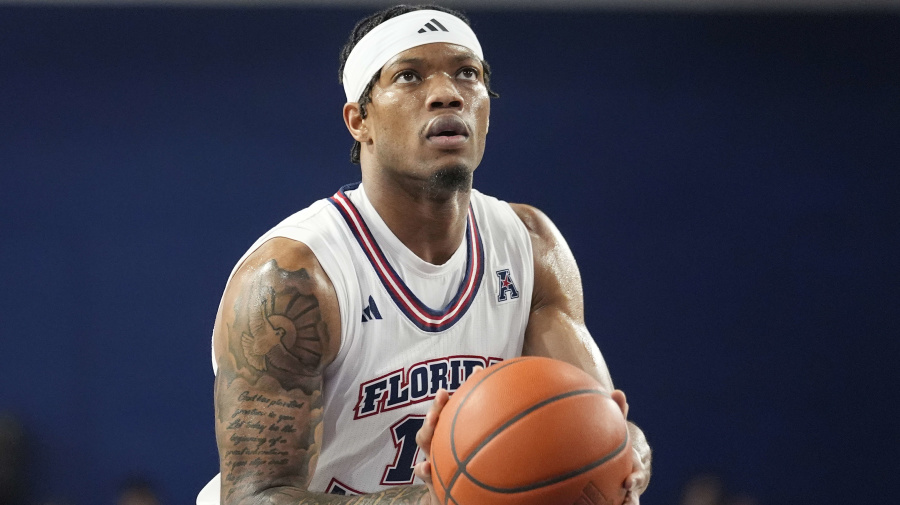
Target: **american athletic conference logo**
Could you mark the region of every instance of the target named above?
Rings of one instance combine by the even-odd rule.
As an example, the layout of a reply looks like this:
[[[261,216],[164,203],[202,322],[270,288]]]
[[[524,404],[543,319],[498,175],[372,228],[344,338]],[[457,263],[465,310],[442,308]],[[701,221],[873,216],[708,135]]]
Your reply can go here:
[[[498,295],[497,299],[498,303],[506,302],[519,297],[519,292],[514,282],[509,269],[502,269],[495,272],[498,279]]]

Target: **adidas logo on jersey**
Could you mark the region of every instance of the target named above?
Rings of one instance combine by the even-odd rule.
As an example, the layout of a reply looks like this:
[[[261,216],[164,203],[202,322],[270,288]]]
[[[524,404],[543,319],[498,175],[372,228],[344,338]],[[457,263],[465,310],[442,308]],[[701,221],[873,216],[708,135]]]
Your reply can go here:
[[[381,320],[382,317],[372,296],[370,295],[368,299],[369,305],[363,309],[362,322],[364,323],[374,319]]]
[[[428,31],[434,32],[439,31],[450,32],[444,26],[435,19],[432,18],[429,22],[424,25],[424,27],[419,30],[418,29],[418,33],[425,33]]]

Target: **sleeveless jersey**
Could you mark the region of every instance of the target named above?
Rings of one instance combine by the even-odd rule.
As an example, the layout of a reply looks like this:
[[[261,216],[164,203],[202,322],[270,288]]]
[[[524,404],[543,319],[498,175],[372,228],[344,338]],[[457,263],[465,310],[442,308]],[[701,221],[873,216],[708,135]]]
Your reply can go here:
[[[413,465],[421,459],[414,438],[439,387],[454,392],[477,365],[484,367],[521,354],[525,329],[529,318],[534,274],[531,240],[524,225],[508,204],[472,189],[465,237],[456,253],[443,266],[423,262],[394,235],[369,202],[362,185],[350,185],[286,219],[256,241],[235,268],[262,243],[274,237],[285,237],[308,245],[333,284],[340,307],[341,345],[335,360],[324,371],[323,442],[309,490],[341,494],[372,493],[391,486],[414,484]]]

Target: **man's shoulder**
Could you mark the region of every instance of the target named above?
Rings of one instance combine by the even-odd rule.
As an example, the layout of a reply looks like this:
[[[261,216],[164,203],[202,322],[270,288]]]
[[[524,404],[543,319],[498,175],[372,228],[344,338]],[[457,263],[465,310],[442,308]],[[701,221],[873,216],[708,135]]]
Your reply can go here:
[[[555,250],[562,245],[568,248],[564,237],[551,218],[541,210],[531,205],[518,203],[510,203],[510,207],[526,229],[531,241],[536,257],[543,255]]]
[[[479,206],[483,208],[486,214],[494,216],[505,215],[505,222],[501,221],[501,224],[509,224],[514,221],[517,226],[523,226],[525,231],[530,237],[532,242],[538,241],[545,242],[554,240],[559,232],[551,219],[541,210],[529,204],[508,202],[472,189],[472,199]]]
[[[295,227],[307,225],[314,225],[318,222],[329,219],[328,209],[332,208],[333,206],[329,198],[323,198],[313,202],[308,206],[295,212],[282,220],[269,231],[274,230],[284,227]]]
[[[540,210],[533,206],[528,204],[510,202],[498,197],[484,193],[472,187],[471,194],[471,199],[479,205],[491,207],[498,206],[511,209],[522,221],[532,221],[536,219],[547,218]]]
[[[470,200],[474,205],[478,209],[489,215],[493,215],[502,214],[514,219],[519,213],[518,207],[523,205],[509,202],[498,197],[483,193],[473,188],[470,195]],[[520,215],[517,220],[522,220]]]
[[[545,236],[552,233],[555,229],[553,223],[547,215],[539,209],[529,204],[519,203],[510,203],[509,206],[515,214],[522,222],[531,235]]]
[[[323,198],[281,220],[256,239],[246,250],[236,263],[228,279],[233,278],[242,267],[264,258],[278,258],[291,262],[318,258],[316,252],[324,241],[333,240],[341,234],[335,233],[335,226],[340,226],[339,220],[328,198]]]
[[[344,226],[344,221],[328,197],[316,201],[307,207],[296,212],[285,218],[258,238],[248,252],[251,252],[271,240],[281,238],[303,243],[308,246],[316,249],[317,244],[322,241],[330,242],[341,235],[336,232]]]

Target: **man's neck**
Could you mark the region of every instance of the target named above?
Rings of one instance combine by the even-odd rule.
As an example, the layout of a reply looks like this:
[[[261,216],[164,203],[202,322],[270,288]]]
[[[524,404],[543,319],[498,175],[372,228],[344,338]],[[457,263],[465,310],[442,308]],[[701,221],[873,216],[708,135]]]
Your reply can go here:
[[[445,263],[456,252],[464,237],[471,190],[471,176],[448,186],[438,181],[397,180],[369,175],[364,171],[362,179],[368,199],[394,235],[411,251],[424,261],[438,265]]]

